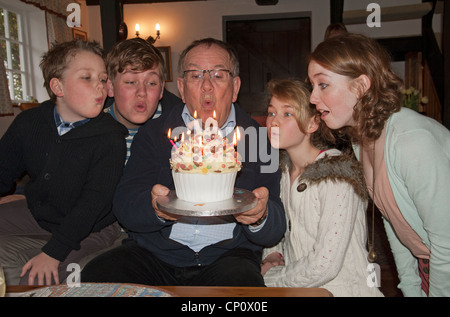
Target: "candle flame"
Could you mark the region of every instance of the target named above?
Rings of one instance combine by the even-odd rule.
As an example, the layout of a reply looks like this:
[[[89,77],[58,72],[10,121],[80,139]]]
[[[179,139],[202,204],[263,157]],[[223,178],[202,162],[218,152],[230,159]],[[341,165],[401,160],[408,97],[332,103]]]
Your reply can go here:
[[[169,129],[168,132],[168,137],[170,140],[171,136],[171,129]]]
[[[240,135],[240,131],[238,127],[236,130],[237,135],[236,133],[237,141],[239,141],[241,137]]]
[[[193,116],[195,120],[197,117],[197,112],[195,109],[194,116]]]
[[[216,119],[216,112],[214,109],[213,115],[213,119]]]

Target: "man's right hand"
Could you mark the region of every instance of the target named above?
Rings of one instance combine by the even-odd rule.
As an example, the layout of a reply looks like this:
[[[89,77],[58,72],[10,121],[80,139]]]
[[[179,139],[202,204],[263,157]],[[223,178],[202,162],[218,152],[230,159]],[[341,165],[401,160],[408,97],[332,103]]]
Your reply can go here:
[[[166,187],[162,185],[158,184],[154,185],[151,192],[152,198],[152,205],[155,211],[157,216],[166,220],[172,221],[176,221],[181,217],[176,215],[167,213],[162,211],[158,209],[156,201],[157,198],[161,196],[166,196],[169,194],[170,190]]]

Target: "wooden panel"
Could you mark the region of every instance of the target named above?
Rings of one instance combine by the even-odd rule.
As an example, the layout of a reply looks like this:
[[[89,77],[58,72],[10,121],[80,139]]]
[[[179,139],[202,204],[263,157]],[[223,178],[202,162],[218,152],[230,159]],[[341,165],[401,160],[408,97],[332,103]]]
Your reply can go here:
[[[133,4],[152,3],[160,3],[179,2],[188,2],[201,1],[209,1],[207,0],[122,0],[122,3],[125,4]],[[99,5],[100,0],[86,0],[86,5],[90,6],[93,5]]]
[[[442,106],[439,99],[431,74],[428,64],[429,63],[425,63],[423,81],[423,95],[428,97],[429,101],[424,107],[424,114],[442,123]]]
[[[32,108],[37,107],[41,104],[39,103],[20,103],[20,105],[19,106],[22,111],[24,111]]]
[[[423,92],[423,75],[422,56],[422,52],[411,52],[406,54],[405,59],[405,88],[413,87]]]
[[[433,6],[432,3],[426,2],[422,3],[409,5],[386,7],[381,7],[381,14],[383,22],[393,21],[397,21],[413,19],[419,19],[431,11]],[[354,24],[366,24],[367,18],[369,13],[364,9],[362,10],[357,10],[347,11],[343,12],[343,23],[347,25]]]

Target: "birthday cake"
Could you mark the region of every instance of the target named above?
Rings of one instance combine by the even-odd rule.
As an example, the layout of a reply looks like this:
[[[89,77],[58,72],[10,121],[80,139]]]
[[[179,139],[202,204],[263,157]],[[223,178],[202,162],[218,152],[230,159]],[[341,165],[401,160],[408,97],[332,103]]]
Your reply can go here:
[[[236,139],[231,142],[225,137],[209,130],[193,133],[187,132],[186,135],[182,134],[180,141],[173,144],[170,162],[177,197],[188,202],[203,203],[220,201],[232,198],[236,176],[242,165],[241,159],[235,147]]]

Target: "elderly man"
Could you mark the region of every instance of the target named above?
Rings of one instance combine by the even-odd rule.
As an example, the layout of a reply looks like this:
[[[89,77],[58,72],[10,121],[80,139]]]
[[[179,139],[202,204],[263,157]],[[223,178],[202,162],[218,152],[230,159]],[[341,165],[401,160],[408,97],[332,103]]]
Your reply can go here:
[[[272,245],[281,239],[286,229],[284,210],[279,197],[280,172],[261,174],[261,161],[243,163],[243,167],[236,180],[236,187],[252,190],[258,201],[253,209],[225,218],[208,217],[204,218],[175,216],[159,210],[155,202],[157,198],[168,194],[169,190],[174,188],[169,162],[171,147],[166,135],[168,130],[187,125],[192,122],[195,110],[204,123],[216,111],[216,119],[223,135],[238,126],[243,128],[258,127],[257,123],[241,110],[235,102],[240,88],[239,65],[233,50],[223,42],[209,38],[193,42],[180,56],[180,73],[177,83],[184,105],[180,103],[165,115],[144,125],[136,136],[132,146],[132,154],[117,190],[114,202],[114,211],[119,221],[129,231],[130,239],[121,246],[95,259],[87,265],[82,274],[82,281],[101,282],[124,282],[157,285],[265,286],[260,270],[262,248]],[[267,135],[260,135],[265,140]]]

